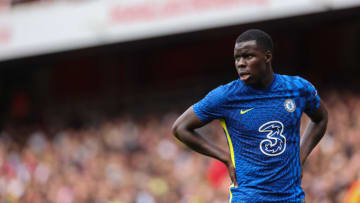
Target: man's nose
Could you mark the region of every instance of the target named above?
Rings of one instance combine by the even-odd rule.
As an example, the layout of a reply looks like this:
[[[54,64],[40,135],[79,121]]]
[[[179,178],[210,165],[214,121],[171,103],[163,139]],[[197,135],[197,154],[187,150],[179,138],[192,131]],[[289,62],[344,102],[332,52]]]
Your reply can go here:
[[[240,57],[240,59],[236,62],[236,66],[240,68],[246,67],[246,65],[247,65],[245,60],[243,59],[245,58]]]

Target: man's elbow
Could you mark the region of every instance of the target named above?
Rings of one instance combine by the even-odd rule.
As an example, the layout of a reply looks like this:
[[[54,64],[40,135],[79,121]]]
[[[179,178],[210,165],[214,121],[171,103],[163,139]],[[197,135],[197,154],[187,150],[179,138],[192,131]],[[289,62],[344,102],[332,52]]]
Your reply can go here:
[[[173,135],[176,136],[178,129],[178,127],[177,123],[174,123],[172,126],[171,130]]]
[[[186,137],[187,133],[185,132],[186,130],[185,126],[180,123],[175,122],[173,126],[172,127],[172,133],[177,139],[181,141],[185,139],[186,139]]]
[[[176,122],[175,122],[172,127],[171,129],[172,133],[176,138],[181,139],[179,138],[181,133],[181,129],[180,125]]]

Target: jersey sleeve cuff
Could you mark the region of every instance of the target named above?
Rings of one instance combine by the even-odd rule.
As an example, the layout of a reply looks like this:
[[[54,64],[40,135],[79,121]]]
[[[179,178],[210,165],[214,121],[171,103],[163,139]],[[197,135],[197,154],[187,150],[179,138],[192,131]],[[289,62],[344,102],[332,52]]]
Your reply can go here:
[[[207,123],[211,121],[212,119],[208,117],[207,117],[205,113],[199,109],[197,104],[194,104],[193,106],[193,110],[195,114],[203,123]]]

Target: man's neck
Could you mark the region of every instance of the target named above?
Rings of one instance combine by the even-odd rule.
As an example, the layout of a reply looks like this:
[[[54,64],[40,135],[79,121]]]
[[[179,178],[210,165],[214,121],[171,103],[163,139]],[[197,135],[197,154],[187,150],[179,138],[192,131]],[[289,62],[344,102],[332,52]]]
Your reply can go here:
[[[260,83],[253,86],[254,88],[259,89],[266,89],[272,84],[274,77],[274,73],[271,67],[269,67],[269,72],[268,72]]]

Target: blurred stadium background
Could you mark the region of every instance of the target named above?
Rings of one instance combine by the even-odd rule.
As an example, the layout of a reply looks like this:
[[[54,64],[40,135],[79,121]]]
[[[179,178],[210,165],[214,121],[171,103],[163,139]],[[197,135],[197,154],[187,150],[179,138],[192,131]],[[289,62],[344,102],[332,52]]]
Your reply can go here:
[[[29,202],[80,203],[84,202],[105,203],[164,203],[171,202],[188,203],[227,202],[229,179],[223,164],[191,152],[173,138],[170,129],[175,118],[189,106],[204,96],[208,90],[237,78],[233,64],[233,46],[237,35],[249,28],[261,28],[273,37],[275,44],[274,70],[280,74],[302,75],[315,85],[329,108],[330,118],[327,133],[308,160],[304,170],[303,185],[308,203],[360,203],[360,138],[360,1],[354,0],[182,0],[73,0],[0,0],[0,185],[0,202],[8,203]],[[208,134],[209,138],[225,146],[226,141],[218,122],[213,122],[210,126],[201,130]]]

